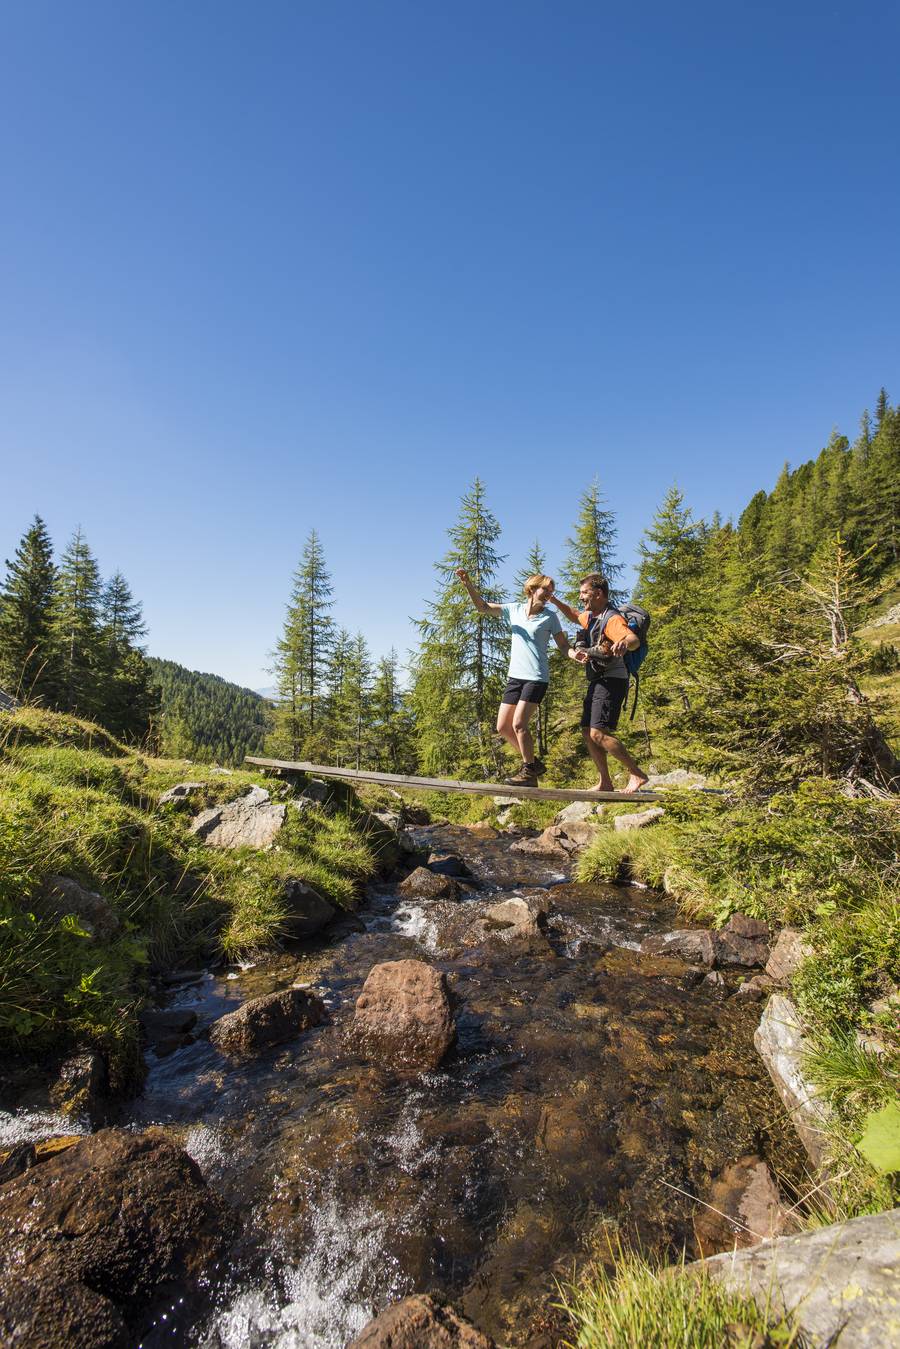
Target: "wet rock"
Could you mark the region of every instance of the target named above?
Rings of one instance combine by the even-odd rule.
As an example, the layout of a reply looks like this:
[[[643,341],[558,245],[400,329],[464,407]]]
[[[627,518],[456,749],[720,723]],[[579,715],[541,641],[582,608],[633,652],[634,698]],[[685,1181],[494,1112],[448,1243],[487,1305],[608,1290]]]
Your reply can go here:
[[[175,785],[161,794],[158,800],[158,806],[169,804],[181,804],[187,801],[191,795],[202,790],[206,784],[201,782],[184,782]]]
[[[109,903],[99,893],[88,890],[71,877],[60,875],[48,875],[40,891],[30,900],[34,911],[39,917],[58,918],[73,915],[79,920],[79,924],[96,940],[104,942],[114,939],[122,931],[119,919]]]
[[[754,940],[768,941],[769,933],[768,924],[762,920],[749,917],[739,912],[732,914],[722,931],[734,934],[739,937]]]
[[[746,938],[727,928],[713,934],[713,942],[716,964],[720,966],[735,966],[744,967],[765,966],[769,956],[769,945],[765,942]]]
[[[468,878],[472,874],[462,858],[457,855],[449,853],[430,853],[426,865],[429,870],[437,874],[457,878]]]
[[[133,1327],[162,1284],[194,1283],[221,1251],[225,1224],[223,1209],[207,1189],[198,1167],[183,1151],[152,1131],[141,1136],[107,1128],[5,1184],[0,1209],[0,1340],[30,1349],[40,1346],[71,1349],[106,1349],[134,1342],[124,1329]]]
[[[495,1342],[459,1316],[448,1306],[428,1295],[416,1295],[404,1299],[388,1308],[370,1322],[347,1349],[494,1349]]]
[[[715,1256],[689,1268],[715,1278],[736,1292],[750,1295],[771,1318],[792,1312],[806,1343],[819,1346],[844,1344],[852,1349],[881,1349],[900,1342],[900,1316],[897,1299],[897,1271],[900,1266],[900,1210],[896,1209],[795,1235],[787,1235],[750,1249]]]
[[[228,1056],[242,1056],[272,1044],[282,1043],[321,1023],[325,1017],[325,1008],[321,999],[307,989],[291,988],[246,1001],[241,1007],[217,1020],[210,1029],[209,1038],[213,1045]]]
[[[425,867],[418,867],[396,888],[404,895],[430,899],[458,899],[460,892],[459,884],[452,876],[438,874]]]
[[[758,1155],[749,1155],[728,1166],[714,1182],[709,1192],[702,1196],[706,1206],[694,1216],[693,1223],[695,1236],[700,1254],[706,1256],[734,1249],[743,1249],[796,1230],[799,1224],[783,1203],[776,1184],[766,1163]]]
[[[547,900],[538,896],[520,897],[516,896],[489,907],[484,916],[488,927],[501,928],[503,937],[516,938],[529,938],[541,936],[546,926],[548,911]]]
[[[379,963],[370,971],[357,1002],[353,1021],[348,1032],[348,1042],[357,1052],[386,1066],[406,1072],[425,1072],[437,1066],[455,1039],[455,1025],[450,1006],[444,974],[417,959]]]
[[[12,1179],[37,1164],[37,1157],[34,1145],[29,1143],[21,1143],[9,1150],[0,1162],[0,1185]]]
[[[776,993],[768,1001],[754,1036],[754,1043],[790,1116],[796,1130],[811,1160],[818,1166],[822,1161],[825,1150],[824,1128],[830,1111],[818,1091],[805,1077],[802,1066],[804,1056],[808,1049],[798,1014],[792,1003],[782,995]]]
[[[281,935],[288,940],[299,940],[313,936],[339,917],[339,909],[323,896],[314,888],[298,878],[288,878],[285,882],[282,892],[286,913],[279,926]]]
[[[665,813],[664,808],[654,806],[643,811],[629,814],[618,815],[613,819],[614,831],[620,832],[643,828],[652,824],[661,818]]]
[[[139,1022],[149,1045],[158,1057],[164,1057],[194,1042],[194,1036],[190,1033],[197,1021],[196,1013],[189,1009],[146,1009],[139,1015]]]
[[[201,839],[206,845],[223,848],[237,848],[241,847],[266,848],[271,846],[284,824],[287,806],[271,802],[269,792],[255,785],[244,795],[224,805],[215,806],[201,812],[191,824],[190,831]]]
[[[588,845],[596,835],[596,826],[585,821],[574,821],[564,824],[554,824],[545,829],[538,837],[520,840],[511,845],[511,850],[540,856],[565,857],[572,855]]]
[[[564,858],[569,854],[562,846],[557,835],[552,831],[558,826],[554,826],[535,837],[526,837],[518,840],[510,845],[510,852],[546,857]]]
[[[767,974],[759,974],[744,980],[737,989],[737,996],[753,1001],[763,1001],[776,986],[773,980]]]
[[[799,929],[787,927],[780,932],[766,964],[766,972],[776,983],[787,983],[805,959],[813,954],[813,948],[804,939]]]
[[[554,824],[563,825],[584,822],[595,817],[603,811],[603,805],[598,806],[591,802],[581,801],[570,802],[555,815]]]
[[[88,1051],[69,1058],[62,1065],[56,1080],[49,1089],[50,1100],[62,1113],[76,1119],[86,1120],[92,1128],[96,1128],[106,1120],[108,1083],[106,1066],[101,1055],[95,1051]]]
[[[724,976],[718,971],[711,971],[703,977],[702,981],[703,985],[716,992],[725,993],[727,986]]]
[[[497,831],[488,821],[481,821],[474,823],[462,826],[475,837],[489,840],[498,837]]]
[[[715,964],[716,953],[713,938],[714,934],[704,928],[694,930],[677,930],[663,934],[654,934],[644,939],[641,944],[641,953],[654,955],[658,954],[676,956],[692,964],[711,967]]]

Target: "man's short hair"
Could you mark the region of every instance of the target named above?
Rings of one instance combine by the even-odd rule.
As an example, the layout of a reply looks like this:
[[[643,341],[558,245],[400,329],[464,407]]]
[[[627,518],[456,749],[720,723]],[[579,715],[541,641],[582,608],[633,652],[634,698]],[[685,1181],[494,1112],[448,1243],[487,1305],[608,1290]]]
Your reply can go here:
[[[546,586],[555,587],[555,582],[552,578],[543,574],[533,574],[524,583],[523,590],[526,597],[530,598],[539,587]]]
[[[599,591],[608,599],[609,593],[609,584],[607,579],[599,573],[595,572],[586,575],[580,580],[579,585],[588,585],[591,589]]]

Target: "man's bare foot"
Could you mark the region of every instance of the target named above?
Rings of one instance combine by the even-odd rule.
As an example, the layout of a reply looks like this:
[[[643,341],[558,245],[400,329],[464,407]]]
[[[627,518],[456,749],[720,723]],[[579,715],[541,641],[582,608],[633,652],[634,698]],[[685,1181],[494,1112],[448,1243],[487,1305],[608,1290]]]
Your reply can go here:
[[[622,790],[626,794],[634,793],[644,787],[648,781],[648,777],[643,774],[631,774],[627,783]]]

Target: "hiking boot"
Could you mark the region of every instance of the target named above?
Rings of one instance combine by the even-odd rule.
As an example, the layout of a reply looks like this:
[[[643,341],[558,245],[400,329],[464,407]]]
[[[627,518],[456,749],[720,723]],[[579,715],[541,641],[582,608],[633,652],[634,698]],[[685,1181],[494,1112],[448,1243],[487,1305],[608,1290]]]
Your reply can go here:
[[[507,777],[504,781],[508,785],[527,787],[538,787],[538,775],[534,763],[530,764],[523,764],[518,772],[514,775]]]
[[[538,757],[536,757],[533,762],[533,766],[536,773],[539,776],[543,775],[546,771],[546,767],[542,759]]]

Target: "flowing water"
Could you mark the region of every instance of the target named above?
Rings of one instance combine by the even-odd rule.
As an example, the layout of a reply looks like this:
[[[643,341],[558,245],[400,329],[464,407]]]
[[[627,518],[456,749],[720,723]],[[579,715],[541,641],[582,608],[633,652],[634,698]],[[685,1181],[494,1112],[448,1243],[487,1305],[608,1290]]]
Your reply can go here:
[[[674,1188],[702,1195],[714,1174],[743,1153],[758,1151],[785,1169],[794,1153],[780,1109],[751,1044],[757,1011],[738,999],[724,1000],[677,962],[639,954],[642,936],[673,926],[673,912],[645,890],[575,885],[552,863],[510,850],[511,837],[486,838],[461,827],[435,826],[415,831],[417,843],[464,856],[482,887],[458,901],[411,901],[389,886],[375,888],[360,914],[366,929],[256,967],[206,975],[175,993],[169,1004],[196,1009],[200,1029],[247,998],[298,982],[318,987],[330,1011],[329,1023],[239,1065],[230,1064],[203,1039],[165,1058],[149,1057],[149,1076],[129,1120],[136,1127],[160,1124],[185,1146],[240,1218],[241,1231],[213,1288],[213,1311],[199,1324],[184,1323],[177,1308],[146,1337],[145,1344],[190,1340],[212,1349],[339,1349],[385,1304],[412,1291],[438,1290],[502,1344],[539,1346],[558,1343],[555,1285],[611,1231],[675,1253],[691,1241],[691,1203]],[[445,972],[456,1003],[458,1042],[438,1071],[407,1081],[363,1061],[346,1047],[343,1035],[367,972],[378,962],[409,957],[427,960]],[[545,887],[552,902],[548,940],[516,945],[499,934],[476,946],[466,944],[473,920],[499,898]]]

